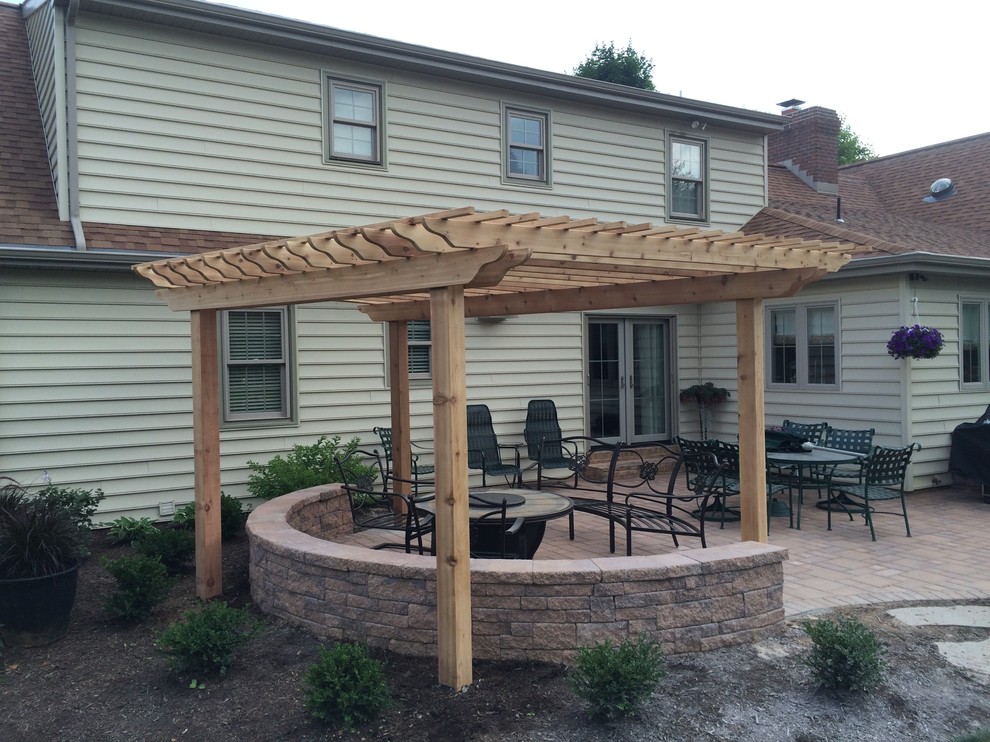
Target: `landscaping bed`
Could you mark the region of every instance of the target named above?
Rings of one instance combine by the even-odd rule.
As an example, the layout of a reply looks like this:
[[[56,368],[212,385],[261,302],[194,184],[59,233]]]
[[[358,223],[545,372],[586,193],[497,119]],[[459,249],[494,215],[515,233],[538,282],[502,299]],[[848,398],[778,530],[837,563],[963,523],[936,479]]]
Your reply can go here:
[[[0,738],[6,742],[62,740],[327,740],[536,740],[578,742],[596,740],[951,740],[964,731],[990,726],[990,698],[983,674],[968,674],[944,661],[933,644],[935,640],[974,641],[990,638],[990,629],[949,627],[909,627],[892,620],[883,607],[867,606],[848,611],[881,636],[891,666],[881,687],[868,695],[844,696],[816,690],[801,657],[811,642],[798,623],[790,620],[781,635],[755,644],[667,658],[667,673],[642,715],[608,727],[588,722],[585,704],[570,692],[564,667],[549,664],[476,662],[473,687],[458,695],[436,684],[435,660],[379,654],[396,705],[377,721],[349,734],[313,720],[303,707],[303,675],[317,657],[321,643],[304,631],[266,617],[265,629],[240,650],[226,677],[194,679],[174,675],[153,643],[164,627],[198,605],[192,573],[184,574],[146,622],[126,628],[108,621],[101,605],[115,585],[100,560],[127,552],[123,547],[109,547],[98,533],[94,553],[81,569],[78,595],[67,637],[46,647],[0,651]],[[224,544],[224,599],[237,607],[249,605],[247,539],[242,535]]]

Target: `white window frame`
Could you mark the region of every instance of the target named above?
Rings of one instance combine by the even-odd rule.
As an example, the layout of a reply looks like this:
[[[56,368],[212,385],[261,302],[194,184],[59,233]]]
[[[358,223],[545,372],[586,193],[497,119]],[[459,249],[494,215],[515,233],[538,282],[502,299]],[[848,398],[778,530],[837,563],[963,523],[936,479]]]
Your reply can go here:
[[[667,151],[668,163],[667,191],[668,195],[668,217],[674,220],[709,221],[709,149],[707,140],[676,135],[671,135],[668,139],[668,147]],[[677,144],[698,147],[700,151],[700,176],[675,174],[674,169],[674,149]],[[676,211],[674,199],[675,187],[678,182],[697,184],[700,202],[697,209],[691,212]]]
[[[385,149],[385,84],[380,82],[340,77],[324,71],[324,138],[325,158],[327,162],[338,164],[360,165],[380,167],[384,168],[386,164]],[[335,110],[334,101],[334,92],[337,88],[371,94],[373,98],[373,122],[367,122],[339,116]],[[334,144],[334,128],[337,123],[371,131],[372,153],[367,156],[336,152]]]
[[[294,404],[294,369],[291,332],[292,314],[289,307],[269,307],[221,311],[220,353],[222,408],[222,415],[224,423],[282,423],[293,420]],[[240,313],[265,313],[278,315],[280,326],[280,353],[279,357],[238,359],[231,359],[231,315]],[[231,379],[233,369],[247,366],[264,366],[277,367],[280,402],[279,409],[257,410],[232,410],[231,395],[235,390]]]
[[[990,300],[973,297],[960,297],[959,304],[959,337],[960,381],[961,387],[970,390],[985,389],[990,387]],[[979,377],[976,381],[966,379],[967,352],[966,346],[967,340],[964,313],[964,309],[966,305],[975,306],[978,312],[977,347],[975,351],[977,355]]]
[[[841,348],[840,325],[840,303],[836,300],[823,300],[797,303],[788,303],[768,305],[765,310],[765,359],[766,365],[765,376],[767,389],[838,390],[841,384],[840,368]],[[810,382],[809,358],[810,352],[809,311],[821,309],[832,309],[834,326],[832,346],[834,355],[834,381],[827,383]],[[794,381],[774,381],[774,349],[773,316],[775,312],[794,312],[795,329],[795,374]]]
[[[502,136],[503,180],[511,184],[544,187],[549,187],[551,183],[551,117],[549,111],[542,111],[514,105],[502,104]],[[513,119],[540,122],[543,137],[539,143],[520,143],[512,141],[512,128],[511,123]],[[512,155],[514,150],[537,153],[537,175],[512,172]]]

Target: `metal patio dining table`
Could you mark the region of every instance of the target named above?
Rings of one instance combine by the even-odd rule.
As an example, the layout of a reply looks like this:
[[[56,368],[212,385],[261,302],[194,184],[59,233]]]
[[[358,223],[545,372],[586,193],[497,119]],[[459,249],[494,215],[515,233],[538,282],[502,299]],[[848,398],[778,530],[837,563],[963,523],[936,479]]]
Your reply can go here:
[[[796,487],[798,494],[796,528],[800,530],[801,506],[806,483],[817,489],[830,486],[831,468],[838,464],[857,462],[864,458],[864,454],[815,446],[810,449],[797,452],[766,452],[766,459],[769,466],[774,466],[782,470],[792,470],[794,474],[784,474],[781,481]],[[795,520],[792,507],[791,518],[791,526],[795,528]]]

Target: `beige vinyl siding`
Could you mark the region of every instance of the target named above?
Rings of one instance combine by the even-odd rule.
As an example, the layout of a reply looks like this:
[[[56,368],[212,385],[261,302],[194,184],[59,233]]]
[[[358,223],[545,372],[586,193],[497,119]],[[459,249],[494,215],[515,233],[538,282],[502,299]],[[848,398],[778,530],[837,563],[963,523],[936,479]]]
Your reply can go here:
[[[838,390],[765,390],[766,424],[779,424],[785,419],[809,422],[825,420],[837,428],[876,428],[875,445],[900,446],[915,442],[923,447],[915,453],[909,474],[911,490],[950,482],[947,467],[951,429],[959,422],[975,420],[986,407],[985,394],[959,394],[957,337],[955,328],[946,335],[946,347],[937,359],[927,361],[897,361],[886,354],[885,347],[891,331],[902,324],[913,323],[911,298],[920,287],[909,287],[906,278],[838,278],[817,282],[792,299],[766,302],[767,306],[796,301],[839,300],[840,386]],[[713,414],[713,434],[730,438],[736,434],[735,305],[721,303],[701,306],[701,369],[696,378],[686,379],[683,367],[680,385],[708,381],[729,388],[733,396]],[[958,297],[962,292],[955,283],[937,290],[931,281],[920,296],[923,322],[939,327],[958,328]],[[682,410],[682,420],[688,432],[696,428],[690,410]],[[958,412],[946,414],[946,405],[956,405]]]
[[[84,220],[293,235],[463,205],[641,221],[663,221],[665,131],[680,124],[476,86],[269,47],[83,16],[78,34],[81,199]],[[322,150],[321,71],[341,77],[384,82],[388,165],[387,170],[324,163]],[[736,228],[763,205],[763,138],[721,133],[711,138],[712,180],[738,172],[712,192],[713,227]],[[551,111],[553,188],[532,188],[501,183],[501,103]],[[747,165],[754,169],[749,179],[741,176]]]
[[[0,277],[0,438],[0,472],[26,483],[39,484],[46,470],[56,485],[103,489],[107,496],[96,519],[107,522],[121,515],[157,517],[158,502],[186,503],[193,500],[192,419],[189,314],[170,312],[144,281],[124,272],[7,270]],[[294,310],[299,422],[273,427],[236,427],[222,431],[222,489],[234,497],[247,497],[248,460],[264,462],[299,443],[310,444],[322,435],[360,438],[370,446],[378,442],[371,428],[389,423],[390,410],[384,325],[372,322],[349,304],[298,305]],[[513,318],[493,325],[467,321],[466,334],[470,400],[490,404],[499,434],[512,441],[521,441],[527,403],[530,398],[554,398],[566,433],[583,433],[583,370],[579,314]],[[432,390],[428,384],[414,387],[411,394],[413,440],[429,444],[432,439]]]
[[[909,385],[909,422],[912,438],[924,447],[915,454],[912,470],[919,487],[927,487],[950,484],[953,478],[946,470],[950,451],[952,430],[960,423],[973,422],[985,411],[989,400],[986,389],[966,388],[961,385],[959,347],[959,303],[962,298],[987,297],[985,280],[961,278],[948,279],[930,274],[925,282],[904,281],[901,287],[901,315],[897,324],[914,324],[912,297],[918,296],[920,323],[941,329],[946,344],[936,359],[896,361],[904,366]]]
[[[960,391],[958,346],[959,300],[961,296],[979,296],[986,291],[977,279],[970,282],[933,277],[923,284],[911,284],[906,277],[868,278],[842,278],[821,281],[802,291],[795,300],[840,299],[840,388],[836,390],[766,390],[766,423],[777,424],[787,419],[810,422],[824,419],[836,428],[875,428],[877,445],[900,446],[915,442],[922,446],[914,455],[909,473],[911,490],[952,483],[947,470],[952,429],[961,422],[972,422],[987,408],[986,390]],[[726,304],[704,306],[703,370],[698,381],[710,380],[735,390],[734,306]],[[942,329],[947,344],[936,360],[896,360],[886,354],[886,343],[895,327],[914,323],[912,297],[918,296],[922,323]],[[719,435],[734,435],[735,395],[713,418]]]
[[[61,12],[55,10],[53,2],[38,6],[36,11],[26,18],[25,24],[31,57],[35,84],[53,182],[60,210],[60,218],[66,219],[68,214],[65,191],[67,187],[64,145],[65,137],[64,58],[55,52],[62,49],[64,33],[61,26]]]

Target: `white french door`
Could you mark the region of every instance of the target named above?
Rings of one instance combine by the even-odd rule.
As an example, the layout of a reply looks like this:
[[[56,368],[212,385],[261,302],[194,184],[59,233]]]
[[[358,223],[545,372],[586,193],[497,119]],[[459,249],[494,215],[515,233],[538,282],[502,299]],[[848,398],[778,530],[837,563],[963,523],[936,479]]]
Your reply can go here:
[[[609,441],[641,442],[669,439],[671,423],[671,360],[670,319],[591,317],[588,321],[588,358],[587,377],[589,408],[589,435]]]

